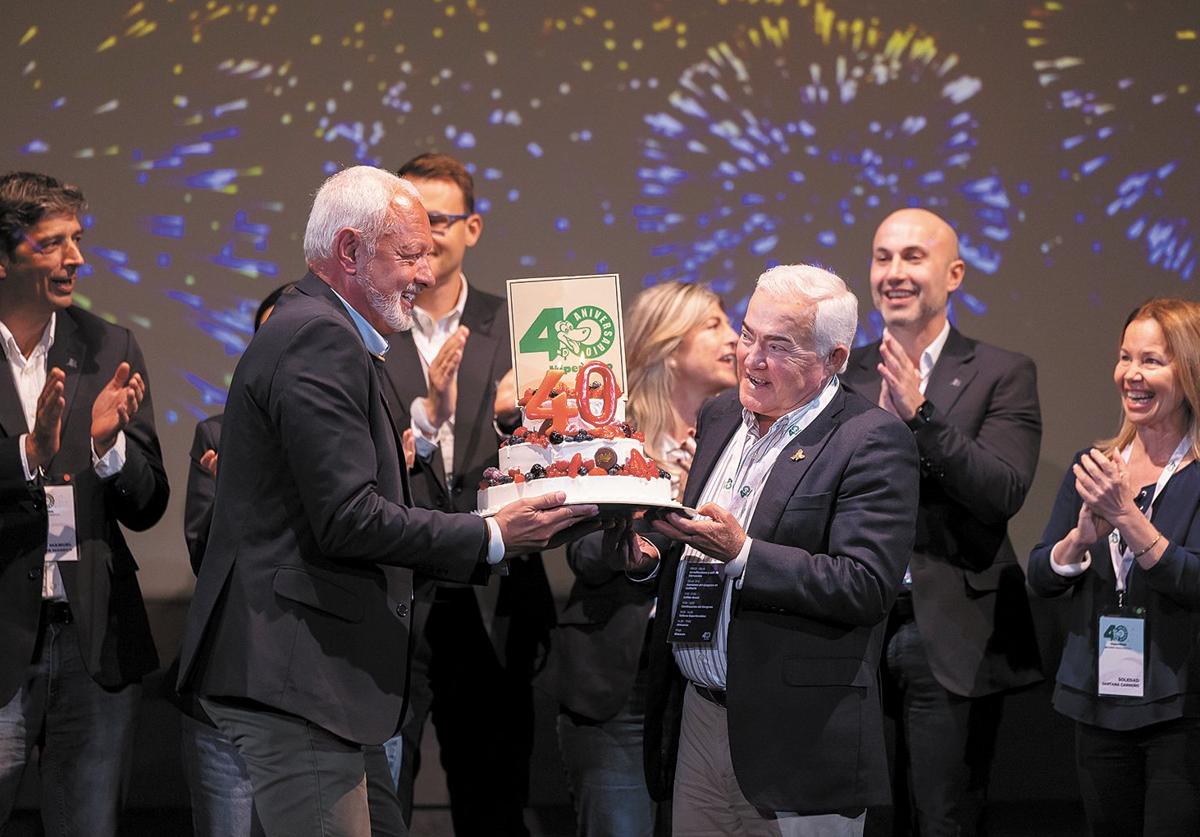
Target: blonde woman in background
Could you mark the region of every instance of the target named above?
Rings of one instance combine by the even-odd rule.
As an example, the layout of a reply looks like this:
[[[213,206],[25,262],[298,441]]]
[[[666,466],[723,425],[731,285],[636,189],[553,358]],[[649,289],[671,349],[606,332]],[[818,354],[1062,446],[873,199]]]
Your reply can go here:
[[[550,656],[540,684],[560,702],[558,725],[560,747],[576,810],[579,837],[603,835],[637,836],[655,834],[655,807],[645,787],[642,748],[645,646],[654,600],[655,585],[627,580],[620,557],[603,553],[600,532],[570,546],[567,559],[576,579],[552,639]],[[736,338],[717,294],[701,286],[667,282],[644,291],[635,299],[626,317],[627,419],[645,434],[647,452],[672,475],[677,497],[681,497],[694,450],[694,424],[702,403],[737,383],[735,363]],[[667,823],[659,822],[658,833],[670,831]]]

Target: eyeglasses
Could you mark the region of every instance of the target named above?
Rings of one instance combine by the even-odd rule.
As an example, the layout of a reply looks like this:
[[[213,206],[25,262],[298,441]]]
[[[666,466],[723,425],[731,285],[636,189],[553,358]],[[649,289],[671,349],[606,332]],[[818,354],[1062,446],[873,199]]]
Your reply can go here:
[[[469,218],[472,213],[447,214],[439,213],[427,213],[428,221],[432,232],[442,233],[446,231],[450,228],[457,222]]]

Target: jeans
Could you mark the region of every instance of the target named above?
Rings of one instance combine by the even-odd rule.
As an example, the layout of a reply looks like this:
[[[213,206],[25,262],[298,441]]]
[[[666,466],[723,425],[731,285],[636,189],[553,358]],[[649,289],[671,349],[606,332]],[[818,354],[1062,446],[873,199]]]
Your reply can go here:
[[[249,775],[241,757],[232,743],[214,727],[183,714],[181,745],[184,772],[191,800],[194,837],[259,837],[263,832],[253,810],[253,796]]]
[[[635,686],[627,703],[616,716],[605,721],[594,721],[562,708],[557,719],[559,745],[577,815],[577,834],[581,837],[650,837],[654,834],[655,807],[646,787],[643,761],[644,671],[639,671]]]
[[[82,664],[76,624],[44,622],[24,684],[0,711],[0,828],[9,819],[26,764],[35,746],[40,747],[41,814],[46,833],[55,837],[105,837],[116,834],[123,772],[132,745],[134,716],[141,692],[140,683],[110,690],[96,683]]]

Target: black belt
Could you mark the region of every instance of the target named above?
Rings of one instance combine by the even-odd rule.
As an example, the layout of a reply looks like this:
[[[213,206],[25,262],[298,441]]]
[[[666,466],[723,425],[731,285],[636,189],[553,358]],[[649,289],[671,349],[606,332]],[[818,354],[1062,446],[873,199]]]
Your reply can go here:
[[[692,683],[693,688],[702,698],[723,708],[727,707],[726,691],[712,689],[693,682]]]
[[[41,618],[44,623],[49,624],[71,624],[74,620],[70,605],[65,601],[43,600],[42,605]]]

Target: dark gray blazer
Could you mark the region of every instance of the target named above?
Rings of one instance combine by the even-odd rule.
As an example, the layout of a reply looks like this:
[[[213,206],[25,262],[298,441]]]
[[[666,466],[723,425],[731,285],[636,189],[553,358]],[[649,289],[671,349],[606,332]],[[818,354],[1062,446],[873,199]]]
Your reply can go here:
[[[493,425],[496,384],[512,368],[507,305],[504,299],[471,286],[460,322],[470,329],[458,375],[455,421],[453,484],[447,485],[440,448],[427,460],[419,458],[411,476],[414,506],[445,511],[468,512],[476,510],[478,485],[486,468],[497,465],[498,440]],[[553,599],[539,553],[510,558],[507,574],[487,587],[476,587],[476,597],[490,597],[491,620],[485,626],[500,664],[529,668],[545,645],[555,618]],[[384,392],[391,406],[397,434],[411,426],[411,402],[428,392],[420,360],[410,331],[392,335],[384,369]],[[431,599],[435,591],[419,579],[418,601]],[[423,608],[417,619],[426,615]]]
[[[1097,696],[1098,617],[1117,606],[1116,581],[1106,538],[1088,548],[1093,563],[1083,574],[1068,578],[1055,573],[1050,566],[1050,551],[1076,524],[1081,503],[1071,469],[1065,474],[1042,538],[1029,557],[1029,580],[1034,592],[1046,597],[1070,594],[1069,620],[1054,696],[1055,708],[1070,718],[1111,729],[1129,730],[1180,717],[1200,715],[1200,467],[1194,461],[1176,473],[1155,501],[1152,521],[1169,545],[1153,569],[1144,570],[1135,563],[1127,580],[1127,607],[1146,609],[1146,670],[1145,695],[1141,698],[1101,698]]]
[[[169,491],[154,423],[154,412],[144,359],[132,334],[74,306],[58,313],[47,368],[58,367],[66,373],[65,400],[60,449],[46,469],[50,482],[74,484],[80,561],[60,564],[60,571],[78,630],[84,664],[94,679],[106,687],[118,687],[140,679],[159,665],[136,575],[138,568],[122,534],[120,524],[139,532],[157,523],[166,508]],[[28,428],[12,378],[5,366],[0,375],[0,649],[0,705],[8,702],[25,679],[39,634],[42,578],[47,534],[45,495],[40,485],[26,483],[18,443]],[[92,403],[123,360],[147,380],[146,397],[126,430],[126,461],[119,474],[101,481],[92,467],[90,431]]]
[[[910,557],[914,614],[932,671],[943,688],[962,697],[979,697],[1041,681],[1041,663],[1023,575],[1007,533],[1007,522],[1020,509],[1032,482],[1039,454],[1041,427],[1035,366],[1028,357],[972,340],[952,328],[925,391],[934,408],[933,420],[913,433],[921,458],[920,503],[915,544]],[[879,396],[879,343],[853,350],[843,381],[875,404]]]
[[[857,810],[890,801],[877,671],[887,615],[900,584],[914,535],[919,465],[911,432],[899,421],[857,395],[840,389],[826,409],[781,452],[769,476],[748,529],[752,544],[741,590],[734,593],[728,640],[728,725],[734,773],[742,792],[757,808],[810,814]],[[652,642],[646,711],[645,748],[648,787],[657,800],[671,797],[684,684],[667,641],[680,548],[669,549],[660,567],[659,604]],[[697,450],[683,501],[693,506],[726,444],[742,426],[740,401],[734,391],[707,402],[698,419]],[[806,456],[791,459],[800,448]]]
[[[405,475],[376,366],[348,313],[329,287],[310,273],[282,297],[237,364],[225,411],[212,527],[188,618],[181,655],[179,687],[209,697],[245,698],[302,717],[348,740],[368,744],[384,742],[399,726],[405,687],[413,569],[434,577],[468,581],[482,570],[486,531],[482,519],[409,508]]]

